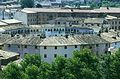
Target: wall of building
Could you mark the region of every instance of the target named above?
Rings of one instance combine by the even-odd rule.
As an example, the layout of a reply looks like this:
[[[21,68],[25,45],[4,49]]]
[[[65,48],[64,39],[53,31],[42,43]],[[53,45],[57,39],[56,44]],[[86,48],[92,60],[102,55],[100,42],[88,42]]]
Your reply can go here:
[[[71,57],[73,55],[73,51],[78,50],[80,50],[80,46],[75,47],[75,45],[71,46],[66,46],[68,48],[65,48],[65,46],[59,46],[58,45],[56,50],[55,47],[56,46],[47,46],[43,47],[45,46],[37,46],[37,48],[34,46],[29,46],[28,44],[26,48],[25,46],[27,45],[12,45],[8,46],[10,45],[5,45],[4,48],[4,50],[9,51],[15,52],[19,53],[21,57],[24,57],[24,54],[28,54],[26,53],[31,54],[40,54],[42,58],[42,60],[49,62],[52,62],[54,60],[55,56],[55,54],[58,56],[65,56],[65,54],[67,58]],[[45,47],[47,48],[45,50]],[[45,56],[46,54],[46,58]]]
[[[114,30],[120,30],[120,19],[110,19],[109,21],[108,19],[108,24],[110,24],[110,28]]]
[[[27,14],[28,19],[27,17],[27,19],[28,23],[26,23],[30,25],[34,25],[38,24],[37,19],[37,14],[35,13],[31,13]]]
[[[23,24],[28,24],[28,20],[27,13],[21,12],[17,11],[19,12],[17,12],[14,14],[14,18],[18,20],[23,22]]]
[[[74,12],[74,11],[73,9],[73,13],[69,12],[46,12],[42,11],[44,12],[33,13],[29,13],[31,15],[35,15],[36,17],[36,19],[32,17],[32,18],[33,19],[29,20],[34,22],[33,25],[37,20],[37,24],[44,24],[48,22],[50,20],[57,19],[55,18],[62,17],[68,17],[79,18],[77,17],[82,18],[89,18],[87,17],[92,18],[104,18],[104,13],[96,13],[92,12],[94,13],[90,12],[91,13],[87,12],[83,13],[85,12]],[[26,24],[30,25],[31,22],[27,23],[26,21],[28,21],[25,19],[29,19],[25,16],[29,14],[24,12],[19,12],[21,11],[17,12],[16,11],[14,18],[18,20],[22,21]],[[120,17],[119,13],[107,13],[108,15]],[[31,16],[29,16],[30,17],[31,19]],[[20,16],[22,17],[19,17]]]
[[[40,54],[42,58],[42,60],[49,62],[52,62],[56,56],[64,56],[68,58],[73,56],[73,51],[78,50],[80,50],[84,48],[88,48],[92,50],[94,54],[95,51],[95,54],[101,54],[106,53],[104,52],[108,50],[108,46],[105,45],[107,44],[98,44],[96,47],[96,44],[91,45],[87,44],[89,45],[70,45],[66,46],[68,45],[59,46],[55,45],[57,46],[42,46],[28,45],[6,45],[8,44],[4,45],[4,50],[9,51],[15,52],[19,53],[21,57],[24,57],[24,54],[28,53],[31,54]]]
[[[116,48],[120,48],[120,42],[118,41],[119,42],[114,42],[110,44],[110,47]]]

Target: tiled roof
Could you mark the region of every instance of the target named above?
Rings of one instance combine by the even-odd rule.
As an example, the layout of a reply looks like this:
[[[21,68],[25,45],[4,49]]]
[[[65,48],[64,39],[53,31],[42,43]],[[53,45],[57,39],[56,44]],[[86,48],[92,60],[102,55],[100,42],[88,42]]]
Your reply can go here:
[[[96,9],[92,10],[87,10],[73,9],[71,12],[71,9],[67,9],[55,8],[24,8],[22,11],[22,12],[29,13],[44,12],[53,12],[60,13],[61,12],[70,13],[74,12],[79,13],[120,13],[120,8],[115,8],[109,7],[109,9],[105,8]]]
[[[0,59],[6,59],[16,56],[18,56],[20,54],[13,52],[0,50]]]
[[[104,21],[104,19],[102,18],[88,18],[84,20],[84,23],[103,23]]]
[[[55,46],[70,45],[75,45],[90,44],[97,44],[108,43],[108,42],[98,36],[94,35],[77,35],[73,36],[68,36],[68,38],[67,38],[63,36],[58,36],[48,37],[44,39],[43,39],[39,37],[25,37],[15,38],[15,37],[7,41],[6,40],[6,44],[15,44],[30,45],[45,46]]]
[[[101,36],[102,38],[111,43],[114,42],[120,42],[120,34],[118,38],[117,32],[109,32],[107,33],[102,33]]]

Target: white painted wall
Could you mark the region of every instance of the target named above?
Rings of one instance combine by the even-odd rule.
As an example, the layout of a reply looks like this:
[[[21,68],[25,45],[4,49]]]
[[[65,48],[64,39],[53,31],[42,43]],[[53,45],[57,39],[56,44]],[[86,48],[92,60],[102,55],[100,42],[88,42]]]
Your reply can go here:
[[[57,54],[59,56],[64,56],[66,53],[68,58],[69,58],[73,56],[73,51],[78,50],[80,50],[80,46],[76,46],[78,47],[76,49],[74,45],[72,46],[67,46],[67,49],[64,49],[64,46],[57,47],[57,49],[54,48],[56,47],[47,47],[47,49],[44,49],[44,47],[40,47],[40,53],[42,57],[43,60],[48,62],[52,62],[54,59],[54,54]],[[47,54],[48,57],[46,58],[44,58],[44,54]]]
[[[110,44],[110,47],[116,48],[120,48],[120,42],[118,41],[119,42],[114,42]]]
[[[14,19],[18,20],[23,22],[23,24],[27,24],[28,16],[27,18],[27,13],[21,12],[16,12],[14,15]]]
[[[75,45],[71,46],[67,46],[67,49],[64,48],[64,46],[58,46],[56,50],[55,47],[56,46],[51,47],[47,47],[47,49],[43,49],[45,48],[43,46],[39,47],[38,46],[36,50],[35,47],[36,46],[27,46],[27,48],[23,48],[25,47],[23,46],[19,48],[18,49],[18,45],[11,45],[9,48],[8,45],[5,45],[4,50],[9,51],[11,51],[19,53],[21,56],[22,57],[23,57],[25,53],[34,54],[32,53],[36,54],[34,53],[39,54],[40,54],[42,58],[43,61],[52,62],[54,59],[54,54],[57,54],[57,56],[64,56],[66,53],[68,58],[71,57],[72,57],[73,53],[73,51],[78,50],[80,50],[80,46],[77,46],[77,48],[75,48]],[[44,58],[44,54],[48,55],[47,56],[47,58]]]
[[[25,53],[34,54],[32,53],[36,54],[34,53],[39,54],[40,54],[42,58],[42,60],[48,62],[52,62],[55,58],[54,59],[54,54],[57,54],[57,56],[65,56],[63,55],[67,54],[67,58],[72,57],[73,53],[73,51],[77,50],[81,50],[82,49],[80,45],[75,48],[75,45],[67,46],[67,49],[63,48],[66,46],[57,46],[57,49],[55,49],[55,46],[47,46],[47,49],[44,49],[44,46],[37,46],[37,49],[35,49],[35,46],[32,46],[28,45],[27,48],[24,48],[24,46],[20,46],[20,48],[18,48],[18,45],[11,45],[9,48],[8,45],[4,45],[4,50],[9,51],[20,53],[21,57],[23,57]],[[107,49],[106,44],[99,44],[99,45],[97,48],[96,45],[92,45],[92,49],[93,48],[92,50],[95,52],[98,51],[98,54],[103,54],[108,48]],[[48,55],[47,56],[47,58],[44,58],[44,54]],[[88,47],[90,46],[88,45],[87,45]]]

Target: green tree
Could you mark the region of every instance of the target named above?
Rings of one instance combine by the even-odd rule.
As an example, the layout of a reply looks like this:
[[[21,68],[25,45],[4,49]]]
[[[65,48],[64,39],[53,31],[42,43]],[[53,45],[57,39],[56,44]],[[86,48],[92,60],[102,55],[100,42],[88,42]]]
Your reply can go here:
[[[21,74],[22,76],[21,68],[18,64],[14,63],[10,63],[5,69],[4,71],[4,75],[5,79],[21,79],[22,78]]]
[[[21,7],[24,8],[30,8],[34,7],[34,0],[20,0]]]
[[[120,79],[120,50],[118,50],[115,54],[109,55],[110,54],[103,56],[102,61],[102,65],[103,69],[102,67],[103,71],[103,75],[105,79]]]
[[[39,70],[38,72],[38,67],[34,65],[29,65],[31,66],[27,66],[26,70],[25,68],[25,72],[27,75],[28,79],[37,79],[38,78]]]
[[[65,73],[64,71],[65,71],[67,65],[66,62],[67,64],[67,59],[63,57],[57,57],[55,61],[55,62],[52,63],[51,76],[52,79],[58,79],[56,78],[62,79],[60,78],[64,77]]]
[[[41,65],[38,70],[39,70],[39,72],[38,76],[39,74],[38,79],[51,79],[50,72],[51,74],[51,64],[50,64],[46,62],[42,62]]]
[[[4,75],[2,71],[0,69],[0,79],[1,79],[5,78],[3,77]]]
[[[22,62],[20,63],[23,69],[26,70],[24,69],[28,67],[26,66],[34,65],[38,67],[40,67],[41,63],[41,56],[37,54],[31,54],[33,55],[27,54],[26,54]]]
[[[3,71],[3,76],[5,77],[1,79],[120,79],[120,50],[119,50],[115,53],[111,55],[112,54],[107,54],[99,57],[94,54],[94,53],[87,49],[84,49],[80,51],[74,51],[73,56],[74,57],[68,58],[67,58],[59,56],[56,58],[54,62],[50,63],[45,62],[41,61],[41,59],[40,55],[33,55],[35,54],[30,55],[26,55],[25,57],[20,64],[12,63],[11,63],[8,65],[6,67]]]
[[[76,51],[75,50],[74,55],[70,62],[71,62],[71,65],[69,65],[69,68],[72,74],[74,74],[77,79],[101,79],[102,77],[100,71],[100,66],[98,57],[91,52],[90,50],[85,49],[81,51]]]

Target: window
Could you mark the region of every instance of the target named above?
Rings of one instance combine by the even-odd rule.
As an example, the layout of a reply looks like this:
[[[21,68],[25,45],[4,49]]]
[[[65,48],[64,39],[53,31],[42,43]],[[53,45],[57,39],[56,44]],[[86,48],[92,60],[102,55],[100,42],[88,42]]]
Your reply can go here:
[[[74,32],[76,32],[76,29],[74,29]]]
[[[114,24],[114,22],[111,23]]]
[[[46,45],[45,47],[44,45],[44,49],[47,49]]]
[[[67,58],[67,54],[63,55]]]
[[[18,48],[20,48],[20,45],[18,45]]]
[[[44,58],[47,58],[47,54],[44,54]]]
[[[38,32],[40,30],[37,29],[36,31]]]
[[[9,45],[8,43],[8,47],[11,47],[10,43]]]
[[[65,46],[64,49],[67,49],[67,46]]]
[[[60,24],[60,22],[57,23]]]
[[[77,48],[77,45],[75,45],[75,48]]]
[[[98,23],[97,26],[100,26]]]
[[[51,31],[51,29],[48,29],[48,31]]]
[[[47,31],[47,29],[44,30]]]
[[[54,58],[58,57],[57,56],[57,54],[54,54]]]
[[[98,43],[97,45],[96,43],[96,47],[99,47]]]
[[[89,49],[92,49],[92,46],[90,46]]]
[[[27,45],[25,45],[24,48],[27,48]]]
[[[120,31],[120,26],[118,28]]]
[[[34,31],[35,33],[35,30]]]
[[[115,45],[117,45],[117,42],[115,42]]]
[[[55,46],[55,49],[57,49],[57,46]]]
[[[35,46],[35,50],[36,49],[39,47]]]
[[[108,45],[109,44],[106,44],[106,48]]]

